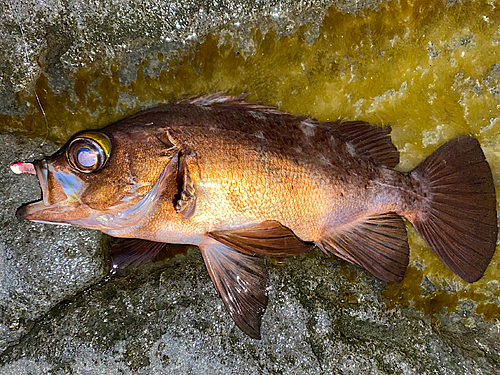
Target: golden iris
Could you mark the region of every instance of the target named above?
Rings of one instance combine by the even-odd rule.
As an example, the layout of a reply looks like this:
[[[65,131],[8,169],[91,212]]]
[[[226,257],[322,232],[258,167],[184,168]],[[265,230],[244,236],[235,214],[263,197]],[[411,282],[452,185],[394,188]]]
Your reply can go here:
[[[105,165],[111,153],[111,142],[107,135],[97,132],[86,132],[80,134],[72,140],[68,146],[66,153],[68,162],[73,169],[83,173],[89,173],[97,171]]]

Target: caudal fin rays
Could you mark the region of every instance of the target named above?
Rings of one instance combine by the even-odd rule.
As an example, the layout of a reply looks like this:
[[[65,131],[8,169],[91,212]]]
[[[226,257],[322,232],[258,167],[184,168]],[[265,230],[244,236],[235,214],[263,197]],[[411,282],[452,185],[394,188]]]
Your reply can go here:
[[[418,232],[437,255],[453,272],[468,282],[474,282],[482,277],[495,251],[498,230],[496,208],[496,194],[491,172],[478,141],[474,137],[463,136],[449,141],[431,155],[410,174],[422,187],[426,192],[423,202],[423,212],[408,217]]]

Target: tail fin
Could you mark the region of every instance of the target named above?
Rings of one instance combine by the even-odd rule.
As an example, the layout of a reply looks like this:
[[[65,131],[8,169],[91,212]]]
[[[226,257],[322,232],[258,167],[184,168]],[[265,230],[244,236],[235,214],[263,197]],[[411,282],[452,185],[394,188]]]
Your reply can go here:
[[[410,174],[421,186],[424,193],[423,212],[410,219],[415,228],[441,260],[456,274],[469,283],[479,280],[483,275],[495,251],[498,230],[497,223],[495,189],[490,168],[477,140],[469,136],[461,136],[446,143],[431,155]]]

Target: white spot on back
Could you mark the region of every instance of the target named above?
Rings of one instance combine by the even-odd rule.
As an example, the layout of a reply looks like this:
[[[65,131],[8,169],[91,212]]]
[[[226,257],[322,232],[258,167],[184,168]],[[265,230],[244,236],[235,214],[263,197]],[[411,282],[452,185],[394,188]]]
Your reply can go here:
[[[324,164],[331,165],[331,162],[330,161],[324,154],[320,153],[319,152],[318,156],[321,163]]]
[[[315,131],[316,125],[308,122],[307,121],[303,121],[300,123],[300,127],[306,137],[313,137],[315,133]]]
[[[261,139],[265,139],[263,132],[264,131],[256,131],[258,132],[254,133],[254,136]]]
[[[339,140],[333,136],[331,136],[330,139],[330,144],[334,147],[335,147],[339,144]]]
[[[348,152],[349,152],[351,156],[356,156],[356,149],[354,145],[350,142],[347,142],[346,144]]]
[[[247,112],[253,117],[257,119],[264,119],[267,117],[262,112],[258,111],[253,111],[251,110]]]

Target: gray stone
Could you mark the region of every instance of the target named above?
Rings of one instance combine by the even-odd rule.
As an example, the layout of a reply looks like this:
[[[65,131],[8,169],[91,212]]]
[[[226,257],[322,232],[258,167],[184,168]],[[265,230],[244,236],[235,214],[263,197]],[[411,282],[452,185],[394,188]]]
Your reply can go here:
[[[3,373],[78,373],[111,374],[115,373],[161,374],[178,373],[263,374],[302,373],[377,374],[494,374],[499,363],[497,327],[479,320],[473,328],[459,322],[436,324],[409,309],[388,309],[380,294],[385,285],[362,271],[338,262],[328,262],[319,254],[287,260],[279,266],[271,264],[270,303],[263,320],[261,341],[251,340],[235,327],[211,283],[198,250],[194,248],[169,261],[146,265],[138,269],[118,272],[107,280],[60,304],[36,324],[19,345],[10,348],[3,354]],[[346,266],[350,272],[358,272],[358,283],[351,282],[342,271]]]
[[[43,142],[39,139],[31,140],[6,134],[0,134],[0,210],[0,351],[15,343],[33,327],[34,322],[43,316],[61,301],[71,297],[100,280],[107,271],[107,262],[103,256],[100,243],[102,235],[95,231],[75,228],[34,223],[17,219],[15,213],[18,207],[25,203],[40,199],[41,193],[36,176],[29,175],[16,175],[9,170],[10,163],[26,158],[40,158],[41,154],[50,154],[56,149],[54,144],[46,143],[35,154],[27,155],[28,150],[33,150]]]
[[[295,32],[302,24],[311,23],[318,28],[329,5],[336,4],[342,11],[355,13],[368,7],[375,7],[381,0],[348,1],[320,0],[309,1],[291,0],[275,1],[223,0],[215,2],[192,0],[156,1],[150,0],[117,1],[107,0],[96,2],[89,0],[52,0],[41,2],[34,0],[9,0],[0,4],[0,103],[0,112],[11,114],[26,113],[15,103],[15,93],[31,89],[42,70],[49,76],[52,89],[56,92],[64,91],[71,87],[71,75],[83,67],[114,60],[122,62],[124,66],[120,71],[121,82],[126,83],[135,79],[137,71],[136,65],[146,58],[151,51],[161,52],[168,56],[175,55],[180,50],[202,40],[208,33],[221,32],[239,40],[249,42],[251,29],[256,26],[265,32],[271,28],[281,35]],[[164,65],[159,67],[167,68],[167,60]]]

